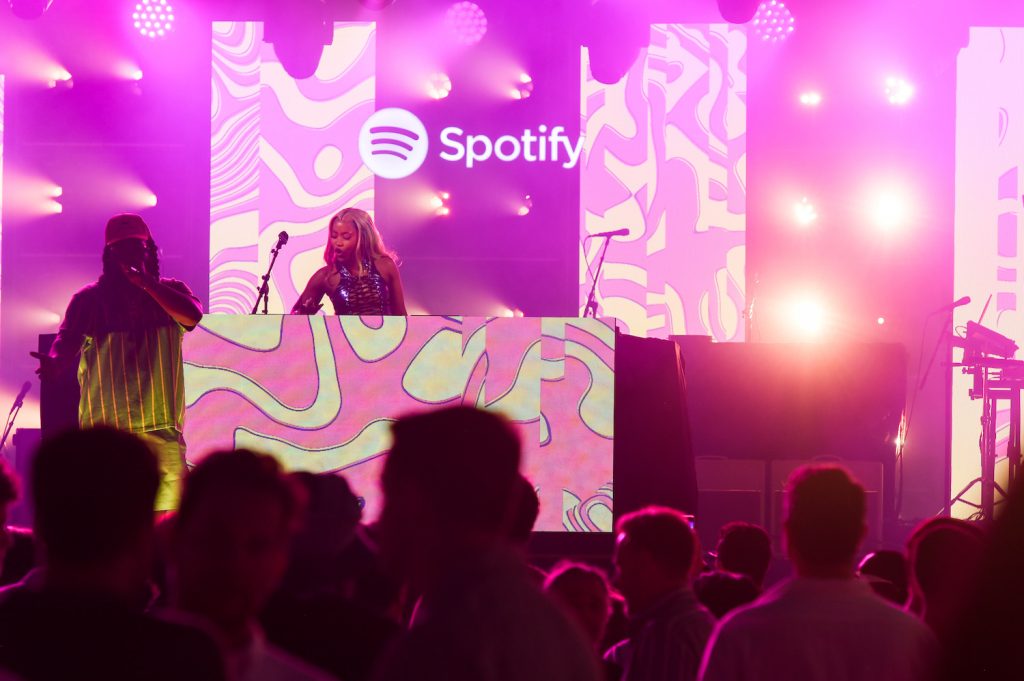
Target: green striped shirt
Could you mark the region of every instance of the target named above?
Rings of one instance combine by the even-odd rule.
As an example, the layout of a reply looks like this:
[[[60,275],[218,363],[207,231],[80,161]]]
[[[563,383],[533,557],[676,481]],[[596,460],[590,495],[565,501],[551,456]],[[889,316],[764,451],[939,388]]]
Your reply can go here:
[[[141,290],[116,288],[96,283],[83,288],[73,296],[50,354],[60,361],[67,361],[80,351],[78,378],[80,387],[79,422],[82,427],[109,425],[127,431],[144,432],[171,428],[182,431],[185,404],[183,380],[182,341],[186,329],[176,322],[147,294]],[[187,286],[174,279],[161,279],[163,283],[192,296]]]

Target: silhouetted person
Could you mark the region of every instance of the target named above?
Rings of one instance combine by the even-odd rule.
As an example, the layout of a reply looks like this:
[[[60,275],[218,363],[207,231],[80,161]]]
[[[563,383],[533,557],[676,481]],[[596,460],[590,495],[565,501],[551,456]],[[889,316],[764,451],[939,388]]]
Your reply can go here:
[[[891,550],[879,550],[869,554],[862,559],[857,570],[859,576],[866,581],[875,593],[902,608],[907,602],[909,596],[908,573],[907,559],[902,552]]]
[[[763,588],[764,582],[772,557],[771,539],[766,531],[760,526],[746,522],[736,521],[727,524],[721,528],[719,541],[716,548],[716,561],[719,568],[724,571],[748,576],[759,590]]]
[[[0,459],[0,569],[4,565],[6,554],[11,542],[11,537],[7,528],[9,510],[18,497],[18,488],[15,476],[9,470],[6,464]]]
[[[942,681],[1000,681],[1021,677],[1020,646],[1024,636],[1024,578],[1024,478],[1019,476],[993,527],[975,584],[970,588],[961,613],[952,629],[954,643],[943,648],[944,654],[938,678]]]
[[[650,507],[622,517],[617,524],[618,535],[614,555],[615,571],[614,582],[625,599],[630,622],[630,637],[609,650],[605,658],[623,669],[623,681],[695,680],[704,649],[714,625],[714,617],[698,601],[689,584],[697,554],[697,540],[684,515],[670,508]]]
[[[185,482],[180,508],[171,530],[171,569],[172,601],[176,609],[210,626],[225,647],[229,673],[238,681],[277,679],[313,680],[330,678],[322,672],[286,654],[266,642],[256,618],[286,571],[290,543],[300,516],[301,502],[298,490],[272,457],[243,450],[213,452],[194,469]]]
[[[975,587],[985,546],[984,537],[980,530],[966,521],[949,518],[934,518],[921,524],[907,541],[914,606],[919,615],[937,636],[941,644],[953,644],[952,632]]]
[[[544,586],[544,592],[563,608],[581,627],[587,639],[596,652],[603,639],[611,612],[611,590],[606,577],[598,568],[580,563],[564,562],[555,566],[547,577]]]
[[[283,581],[269,602],[260,618],[269,640],[288,652],[346,681],[359,681],[369,678],[376,663],[390,641],[400,633],[399,625],[356,602],[352,597],[349,569],[344,563],[361,518],[361,507],[344,478],[338,475],[302,472],[291,475],[306,490],[307,506],[304,524],[293,540],[289,566]]]
[[[511,681],[531,679],[590,680],[599,678],[597,663],[575,625],[536,588],[519,550],[509,538],[510,526],[518,505],[517,484],[521,442],[510,424],[494,413],[459,407],[404,417],[393,425],[394,444],[386,459],[382,477],[384,504],[378,528],[383,559],[395,573],[407,579],[414,592],[424,595],[414,623],[385,660],[378,675],[381,680],[423,679]]]
[[[210,639],[194,629],[154,619],[142,613],[151,595],[148,582],[153,544],[153,505],[160,477],[156,458],[146,445],[135,436],[106,428],[68,432],[43,443],[34,460],[31,486],[35,509],[36,536],[41,550],[41,566],[23,581],[0,592],[0,665],[27,681],[39,679],[222,679],[225,674],[218,650]]]
[[[877,597],[854,573],[856,551],[865,533],[865,491],[842,468],[809,466],[795,470],[787,483],[784,533],[787,552],[797,576],[770,589],[753,604],[730,613],[718,625],[704,657],[701,681],[800,679],[804,681],[914,681],[928,677],[936,648],[934,636],[915,618]]]
[[[752,602],[757,599],[761,592],[748,575],[721,571],[712,571],[701,574],[694,582],[694,591],[700,603],[719,619],[729,612],[741,606]]]

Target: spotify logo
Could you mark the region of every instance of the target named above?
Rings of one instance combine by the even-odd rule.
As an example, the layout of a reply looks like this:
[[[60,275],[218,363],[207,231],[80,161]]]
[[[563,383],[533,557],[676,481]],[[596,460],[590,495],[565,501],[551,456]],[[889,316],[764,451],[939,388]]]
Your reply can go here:
[[[361,158],[368,168],[377,176],[388,179],[398,179],[406,177],[415,172],[424,162],[429,146],[425,126],[412,112],[398,108],[386,108],[377,111],[368,118],[360,130],[358,145]]]

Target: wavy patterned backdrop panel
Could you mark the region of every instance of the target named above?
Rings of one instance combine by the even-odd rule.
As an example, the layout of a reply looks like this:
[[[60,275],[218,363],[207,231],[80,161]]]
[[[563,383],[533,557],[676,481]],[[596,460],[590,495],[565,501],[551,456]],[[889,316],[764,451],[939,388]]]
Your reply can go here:
[[[272,47],[262,41],[263,25],[258,22],[215,22],[213,29],[213,59],[211,158],[210,312],[242,314],[252,310],[260,277],[269,264],[269,254],[281,230],[292,237],[276,263],[271,286],[269,311],[280,312],[289,309],[311,274],[321,266],[329,216],[344,206],[355,206],[373,212],[373,176],[360,159],[357,146],[359,125],[375,108],[375,23],[336,23],[333,44],[327,47],[315,76],[299,82],[288,76],[275,56]]]
[[[4,150],[3,146],[4,130],[4,102],[5,76],[0,73],[0,262],[2,262],[3,228],[3,172]],[[2,288],[0,288],[0,310],[2,310]],[[0,270],[2,270],[2,265],[0,265]]]
[[[274,454],[288,469],[343,472],[357,494],[365,497],[367,517],[374,518],[379,511],[378,479],[384,454],[390,446],[390,422],[403,413],[466,403],[502,412],[518,426],[524,443],[524,474],[537,486],[542,508],[536,529],[548,531],[612,531],[613,404],[615,331],[605,321],[558,318],[380,317],[207,315],[199,328],[187,335],[184,347],[187,409],[185,433],[193,463],[215,448],[248,447]]]
[[[1024,346],[1024,304],[1021,299],[1024,273],[1021,197],[1024,192],[1024,89],[1019,85],[1024,68],[1024,28],[971,27],[968,44],[957,57],[956,160],[954,242],[954,293],[972,297],[972,303],[954,310],[954,328],[978,320],[989,294],[993,297],[982,323]],[[955,495],[980,474],[979,436],[982,401],[969,399],[972,377],[953,371],[952,474],[950,496]],[[997,415],[997,451],[1005,454],[1009,431],[1009,409],[1005,408]],[[977,509],[965,503],[956,503],[951,510],[954,516],[967,517]],[[964,499],[973,504],[980,502],[980,485],[975,485]],[[997,478],[1003,484],[1008,476],[1005,457],[998,463]]]
[[[720,341],[743,341],[746,187],[746,67],[747,37],[745,27],[726,24],[702,25],[652,25],[650,43],[620,83],[609,86],[592,79],[587,48],[582,55],[581,129],[586,137],[581,174],[580,304],[582,310],[591,282],[586,262],[597,263],[602,239],[587,239],[587,235],[628,226],[631,235],[612,240],[598,285],[598,299],[603,315],[620,319],[632,335],[663,337],[682,333],[709,335]]]

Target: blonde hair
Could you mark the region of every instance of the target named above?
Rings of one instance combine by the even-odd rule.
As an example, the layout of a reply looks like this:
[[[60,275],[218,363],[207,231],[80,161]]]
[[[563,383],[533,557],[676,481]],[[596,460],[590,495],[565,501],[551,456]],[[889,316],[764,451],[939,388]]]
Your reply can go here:
[[[324,254],[324,260],[329,265],[333,265],[335,258],[335,251],[330,236],[330,228],[339,225],[346,219],[350,219],[356,229],[358,236],[357,254],[360,262],[373,262],[377,257],[386,256],[397,262],[397,257],[395,253],[387,249],[376,227],[372,218],[366,211],[352,207],[343,209],[333,216],[329,222],[328,239]]]

